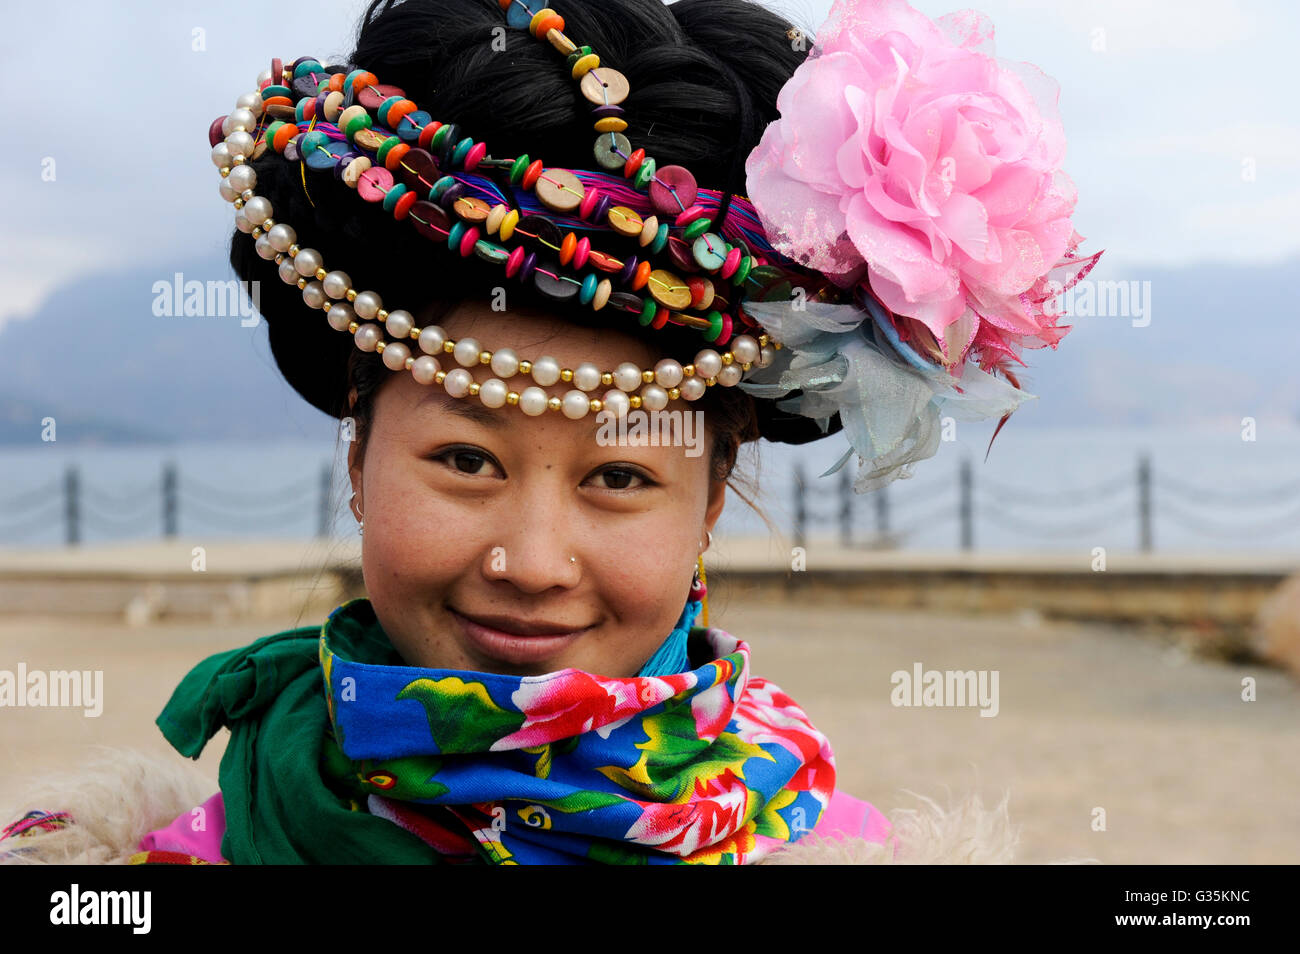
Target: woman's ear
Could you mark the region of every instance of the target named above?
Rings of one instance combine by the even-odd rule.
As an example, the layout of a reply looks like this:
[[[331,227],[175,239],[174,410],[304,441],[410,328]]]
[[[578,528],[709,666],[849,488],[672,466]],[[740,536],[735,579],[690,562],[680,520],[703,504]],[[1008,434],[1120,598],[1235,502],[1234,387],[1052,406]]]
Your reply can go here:
[[[710,483],[704,530],[712,531],[725,506],[727,484],[726,480],[711,478]]]

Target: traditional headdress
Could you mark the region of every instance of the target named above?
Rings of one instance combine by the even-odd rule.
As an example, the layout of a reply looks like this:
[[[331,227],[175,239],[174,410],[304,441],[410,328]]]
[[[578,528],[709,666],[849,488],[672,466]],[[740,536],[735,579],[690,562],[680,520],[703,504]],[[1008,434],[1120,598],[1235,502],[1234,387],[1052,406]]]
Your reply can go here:
[[[593,109],[593,170],[558,168],[528,155],[494,157],[450,117],[438,118],[367,70],[325,65],[311,57],[277,60],[210,130],[213,163],[222,171],[221,194],[236,207],[236,225],[326,319],[319,325],[352,335],[358,349],[380,353],[385,366],[457,397],[533,415],[664,410],[673,401],[697,401],[712,387],[739,387],[754,397],[768,439],[798,444],[844,428],[851,446],[830,473],[858,453],[858,493],[883,486],[938,450],[940,410],[966,420],[1008,415],[1026,398],[1011,369],[1022,347],[1054,346],[1070,328],[1056,325],[1051,301],[1088,273],[1101,253],[1076,258],[1073,185],[1059,168],[1065,150],[1052,81],[1027,64],[1008,65],[992,59],[992,28],[971,10],[932,22],[900,0],[838,0],[811,53],[779,93],[780,120],[771,123],[746,163],[748,197],[706,189],[681,165],[660,166],[624,134],[628,80],[590,48],[567,37],[561,14],[525,0],[499,0],[507,23],[555,49]],[[307,170],[327,171],[449,255],[481,258],[555,302],[606,312],[610,323],[697,329],[702,346],[691,362],[564,367],[546,354],[522,355],[424,325],[379,289],[354,287],[343,262],[325,261],[258,191],[252,160],[271,151]],[[479,384],[467,369],[488,364],[495,376]],[[336,405],[293,381],[316,405],[334,412]]]

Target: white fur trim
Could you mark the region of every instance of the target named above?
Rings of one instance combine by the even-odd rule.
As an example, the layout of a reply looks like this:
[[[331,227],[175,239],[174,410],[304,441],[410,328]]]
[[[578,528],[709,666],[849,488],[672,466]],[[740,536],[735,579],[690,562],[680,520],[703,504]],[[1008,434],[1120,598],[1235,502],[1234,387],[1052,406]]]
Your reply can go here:
[[[207,776],[195,764],[178,755],[156,755],[135,750],[102,747],[89,764],[77,770],[36,780],[19,804],[6,804],[0,812],[0,829],[34,809],[70,812],[74,824],[51,832],[38,831],[0,841],[0,864],[123,864],[138,851],[139,840],[146,832],[165,827],[185,812],[202,803],[218,790],[217,781]]]

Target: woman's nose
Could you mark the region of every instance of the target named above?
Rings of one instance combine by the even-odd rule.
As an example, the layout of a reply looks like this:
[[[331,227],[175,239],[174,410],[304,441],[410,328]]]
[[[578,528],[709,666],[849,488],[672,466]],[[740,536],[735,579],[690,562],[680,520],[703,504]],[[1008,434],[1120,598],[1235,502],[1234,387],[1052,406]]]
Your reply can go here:
[[[540,593],[557,586],[571,588],[581,579],[585,557],[576,520],[566,516],[564,509],[553,502],[519,500],[509,527],[488,536],[493,542],[485,556],[484,576],[490,580],[508,581],[525,593]]]

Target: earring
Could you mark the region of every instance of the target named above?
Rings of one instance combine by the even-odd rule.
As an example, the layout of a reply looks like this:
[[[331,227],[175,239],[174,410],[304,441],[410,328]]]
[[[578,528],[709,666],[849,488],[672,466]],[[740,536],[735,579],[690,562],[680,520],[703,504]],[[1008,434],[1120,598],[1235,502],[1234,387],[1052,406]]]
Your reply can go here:
[[[702,607],[699,625],[708,626],[708,615],[707,586],[703,558],[701,554],[698,558],[691,588],[690,599],[694,601],[702,601]]]
[[[364,522],[362,518],[362,511],[358,507],[356,511],[358,518],[358,533],[363,535]],[[350,503],[354,503],[356,499],[356,495],[355,491],[350,499]]]

